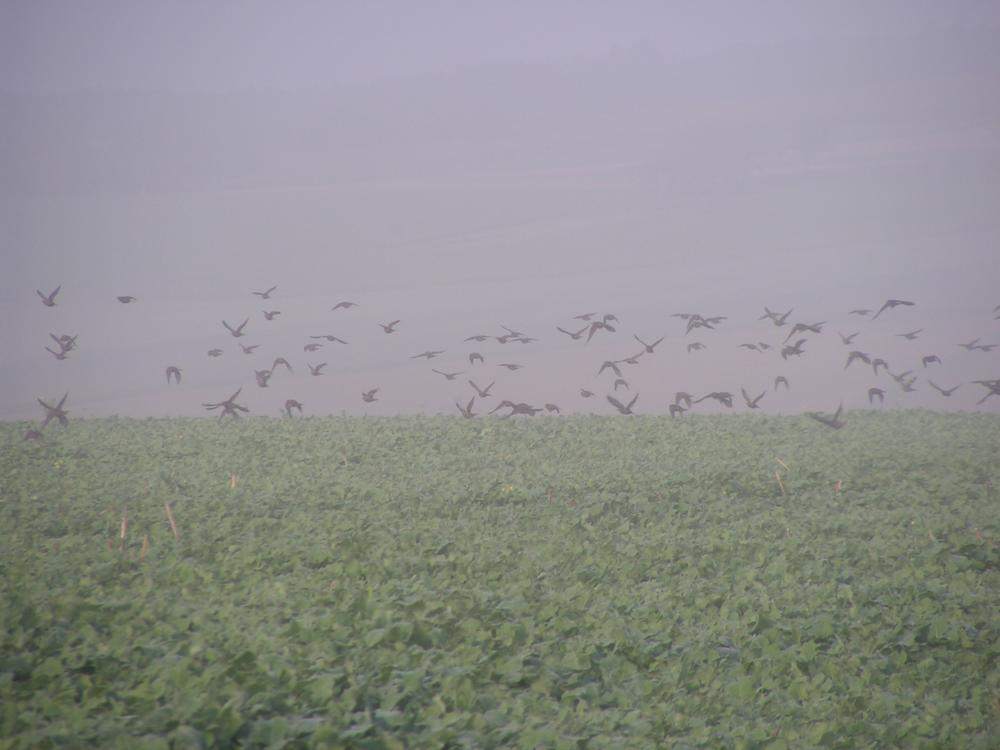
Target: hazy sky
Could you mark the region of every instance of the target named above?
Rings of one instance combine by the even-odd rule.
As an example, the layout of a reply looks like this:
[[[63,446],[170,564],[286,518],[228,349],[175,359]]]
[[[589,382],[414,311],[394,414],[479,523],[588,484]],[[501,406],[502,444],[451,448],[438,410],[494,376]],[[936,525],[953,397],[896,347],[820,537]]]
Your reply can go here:
[[[1000,350],[967,352],[956,344],[973,338],[1000,344],[1000,202],[1000,5],[994,2],[668,2],[398,3],[264,2],[7,2],[0,3],[0,162],[2,418],[41,417],[35,398],[69,393],[73,416],[201,414],[200,401],[221,399],[241,385],[253,414],[275,414],[286,398],[299,398],[310,412],[388,413],[449,410],[472,394],[463,376],[450,383],[428,369],[466,370],[481,386],[496,378],[498,397],[607,413],[611,379],[594,377],[602,361],[636,353],[635,335],[664,344],[625,374],[642,412],[663,412],[676,391],[761,391],[785,373],[793,392],[764,397],[763,408],[787,412],[863,405],[869,386],[885,387],[890,405],[972,409],[985,390],[968,384],[946,400],[929,387],[1000,377]],[[765,306],[794,312],[789,321],[828,322],[796,361],[736,348],[742,342],[780,343],[788,331],[757,320]],[[921,375],[913,395],[857,364],[843,372],[847,350],[836,333],[860,331],[854,347]],[[587,347],[554,330],[591,311],[612,312],[622,321],[615,334],[600,332]],[[529,345],[462,342],[475,332],[502,334],[501,323],[540,339]],[[687,335],[676,311],[729,316],[718,330]],[[870,322],[846,314],[853,307],[878,307],[888,296],[917,301]],[[259,390],[252,374],[279,355],[297,369]],[[79,334],[79,348],[61,362],[46,353],[50,333]],[[219,322],[246,319],[256,354],[244,355]],[[301,347],[322,332],[350,340],[307,355]],[[34,292],[61,285],[56,308],[45,308]],[[408,357],[428,348],[448,351],[429,364]],[[184,369],[182,385],[165,385],[166,365]],[[328,361],[328,375],[311,378],[305,363]],[[279,284],[273,299],[262,303],[249,292]],[[381,401],[366,406],[359,391],[379,386]],[[362,303],[351,311],[330,311],[342,298]],[[922,369],[920,358],[933,352],[944,362]],[[527,365],[513,374],[495,366],[509,360]],[[487,365],[468,366],[473,349],[486,355]],[[403,319],[390,337],[375,324]],[[924,332],[912,343],[894,335],[919,328]],[[122,293],[140,298],[127,307],[114,300]],[[263,320],[263,309],[282,310],[273,322]],[[688,355],[692,339],[709,348]]]

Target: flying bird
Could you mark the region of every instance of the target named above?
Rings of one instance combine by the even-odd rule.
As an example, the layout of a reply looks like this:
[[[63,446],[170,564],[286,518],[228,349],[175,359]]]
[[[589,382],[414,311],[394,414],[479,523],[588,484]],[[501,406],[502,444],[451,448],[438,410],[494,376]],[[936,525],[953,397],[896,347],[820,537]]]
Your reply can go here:
[[[794,308],[783,314],[772,312],[767,306],[763,307],[766,313],[757,320],[769,319],[778,327],[785,325],[787,323],[787,319],[790,315]]]
[[[323,374],[321,371],[327,364],[326,362],[322,362],[314,366],[308,362],[307,365],[310,370],[310,374],[313,376],[319,376]]]
[[[202,405],[205,409],[210,411],[218,409],[222,410],[219,415],[220,420],[227,415],[235,418],[239,418],[238,412],[241,411],[245,413],[249,412],[248,408],[242,405],[237,404],[235,400],[243,390],[241,386],[234,394],[224,401],[216,403],[203,403]]]
[[[498,363],[497,366],[506,368],[510,371],[515,371],[519,369],[523,369],[525,365],[510,363]]]
[[[615,332],[615,328],[602,321],[594,321],[590,323],[589,330],[586,341],[588,344],[597,331],[603,329],[611,332]]]
[[[810,332],[818,334],[822,332],[822,329],[825,324],[825,321],[814,324],[795,323],[785,340],[786,343],[793,335],[799,333]]]
[[[290,419],[292,416],[292,410],[297,409],[301,417],[302,414],[303,404],[295,399],[289,399],[285,401],[284,409],[286,414]]]
[[[906,333],[896,334],[897,337],[902,337],[908,340],[915,340],[920,332],[924,329],[917,329]]]
[[[600,376],[602,372],[606,369],[610,368],[614,373],[618,377],[622,377],[622,373],[615,361],[605,361],[601,366],[596,376]]]
[[[855,360],[859,359],[867,364],[871,364],[871,360],[869,355],[863,352],[855,350],[850,352],[844,369],[846,370]]]
[[[239,344],[244,354],[252,354],[255,349],[261,345],[247,345]]]
[[[254,370],[257,385],[262,388],[266,388],[273,373],[271,370],[265,369],[263,370]]]
[[[222,349],[214,348],[207,351],[208,357],[216,357],[221,356],[224,352]]]
[[[741,387],[741,392],[748,408],[757,410],[759,401],[763,398],[766,393],[766,391],[761,392],[757,397],[751,399],[745,388]]]
[[[66,355],[68,350],[64,349],[58,352],[52,349],[45,345],[45,350],[52,354],[56,359],[61,361],[67,359]]]
[[[727,407],[732,409],[732,394],[728,392],[712,392],[692,402],[695,403],[699,403],[709,398],[716,400]]]
[[[913,306],[915,303],[911,301],[888,299],[872,318],[874,321],[883,311],[900,306]]]
[[[238,338],[244,336],[243,330],[249,321],[249,317],[241,324],[235,328],[231,327],[225,320],[221,321],[224,326],[230,333],[234,337]]]
[[[46,295],[36,288],[36,292],[41,299],[43,304],[48,307],[53,307],[56,305],[55,298],[61,289],[61,285],[55,288],[50,294]]]
[[[776,392],[779,385],[784,384],[786,391],[790,389],[789,380],[784,376],[777,376],[774,381],[774,391]]]
[[[928,383],[944,397],[950,397],[952,393],[962,386],[961,384],[949,389],[942,388],[936,384],[932,381],[928,380]]]
[[[376,401],[376,394],[380,388],[376,387],[362,393],[362,400],[367,403],[372,403]]]
[[[278,357],[273,360],[272,369],[271,367],[272,372],[280,365],[284,366],[288,371],[290,373],[295,374],[291,366],[286,359],[282,357]]]
[[[976,403],[979,405],[986,401],[991,396],[996,395],[1000,396],[1000,380],[978,380],[972,382],[986,387],[988,391],[985,396]]]
[[[310,338],[315,339],[324,339],[329,342],[337,342],[345,345],[350,343],[334,335],[328,334],[322,335],[311,335]]]
[[[263,292],[257,291],[253,291],[252,294],[259,296],[263,300],[269,299],[272,292],[276,291],[277,285],[274,285],[267,290]]]
[[[686,409],[677,404],[670,404],[668,408],[669,408],[669,413],[672,418],[674,417],[681,416],[686,410]]]
[[[878,397],[880,404],[884,404],[884,399],[885,393],[883,389],[874,387],[868,389],[868,394],[869,404],[873,403],[874,398]]]
[[[118,301],[123,304],[128,304],[136,301],[136,297],[128,295],[124,295],[120,296],[116,296]]]
[[[606,396],[607,401],[613,405],[622,415],[633,415],[632,407],[636,402],[638,398],[638,394],[636,394],[627,405],[625,405],[610,394]]]
[[[350,309],[351,307],[358,306],[358,303],[350,301],[341,301],[331,308],[331,311],[334,311],[338,309]]]
[[[68,427],[68,411],[63,408],[68,397],[68,391],[57,404],[53,406],[37,398],[38,403],[45,409],[46,415],[41,426],[43,430],[53,419],[58,420],[62,426]]]
[[[395,332],[395,328],[401,321],[398,319],[396,319],[387,324],[378,323],[378,324],[383,330],[386,334],[390,334]]]
[[[411,356],[410,359],[422,358],[431,359],[445,353],[445,350],[433,351],[428,350],[419,354]]]
[[[650,354],[654,353],[655,347],[661,343],[665,339],[662,336],[651,344],[644,341],[636,335],[633,336],[639,343],[643,345],[645,352]]]
[[[931,355],[923,356],[922,360],[922,366],[926,368],[928,364],[935,363],[941,364],[941,359],[936,355]]]
[[[545,403],[544,406],[545,410],[551,413],[553,412],[561,415],[561,411],[557,404],[551,403]]]
[[[491,396],[490,391],[496,381],[494,381],[484,388],[480,388],[474,381],[468,379],[468,382],[472,388],[476,391],[477,395],[481,398],[487,398]]]
[[[594,396],[594,392],[590,391],[586,389],[581,389],[580,392],[580,396],[584,398],[590,398]]]
[[[179,384],[181,381],[181,369],[175,366],[168,366],[166,369],[166,377],[168,385],[171,381],[172,376],[175,380],[176,384]]]
[[[476,335],[470,336],[464,339],[465,342],[471,341],[482,342],[493,337],[485,334],[478,334]]]
[[[436,373],[443,376],[447,380],[453,380],[459,375],[464,373],[462,372],[457,372],[449,373],[445,372],[432,368],[432,372]]]
[[[281,311],[276,310],[272,311],[262,311],[264,316],[267,321],[271,321],[277,316],[281,314]]]
[[[858,335],[858,332],[853,333],[848,335],[838,332],[843,344],[846,345],[850,345],[853,343],[853,339]]]
[[[304,346],[303,349],[306,352],[314,352],[321,348],[323,345],[319,343],[309,343]]]
[[[847,423],[839,419],[842,412],[842,403],[832,417],[829,417],[819,413],[809,412],[808,415],[815,420],[833,429],[840,429]]]
[[[689,393],[683,392],[677,392],[675,396],[674,404],[679,404],[682,402],[686,403],[687,408],[691,408],[692,402],[692,397]]]
[[[473,352],[468,355],[470,366],[474,364],[477,360],[485,365],[485,360],[482,354],[477,352]]]
[[[853,315],[866,316],[870,315],[873,311],[870,309],[854,309],[847,313]]]
[[[806,344],[806,339],[803,338],[798,340],[794,345],[787,345],[782,348],[781,353],[782,359],[787,360],[788,356],[799,356],[804,353],[802,347],[805,342]]]
[[[473,403],[474,405],[475,396],[470,398],[470,399],[467,405],[463,407],[459,402],[455,402],[455,404],[462,416],[469,419],[473,418],[476,416],[472,409]]]
[[[880,358],[875,358],[877,359],[872,360],[872,365],[874,373],[877,377],[880,365],[886,372],[889,372],[888,364],[885,360]]]
[[[687,350],[689,354],[693,351],[698,351],[708,348],[703,343],[699,342],[693,342],[687,345]]]
[[[586,326],[575,332],[568,331],[556,325],[557,330],[567,335],[574,340],[579,340],[586,331],[588,330],[589,326]]]
[[[622,386],[628,390],[630,388],[627,382],[624,378],[617,378],[613,384],[613,389],[616,393],[620,386]]]

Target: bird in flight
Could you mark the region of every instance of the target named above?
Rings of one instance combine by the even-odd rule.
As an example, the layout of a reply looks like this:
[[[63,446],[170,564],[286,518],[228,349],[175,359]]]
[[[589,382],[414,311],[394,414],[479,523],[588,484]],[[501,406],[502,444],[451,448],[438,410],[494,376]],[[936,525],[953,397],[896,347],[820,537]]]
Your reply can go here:
[[[291,419],[293,409],[297,409],[301,417],[302,414],[303,404],[295,399],[288,399],[285,403],[284,408],[286,415]]]
[[[641,350],[641,351],[631,356],[625,358],[621,360],[616,361],[616,363],[621,363],[625,364],[634,365],[638,364],[638,359],[646,353],[645,350]]]
[[[601,321],[594,321],[590,323],[586,344],[590,341],[597,331],[603,329],[614,333],[616,329],[605,322]]]
[[[692,402],[695,403],[699,403],[709,398],[716,400],[727,407],[732,409],[732,394],[728,392],[712,392]]]
[[[847,423],[839,419],[842,412],[842,403],[832,417],[825,416],[819,413],[809,412],[808,415],[815,420],[833,429],[840,429]]]
[[[593,312],[575,316],[573,319],[581,320],[586,322],[590,322],[591,318],[599,313]]]
[[[638,398],[639,394],[635,394],[627,406],[610,394],[606,396],[607,401],[613,405],[622,415],[634,415],[632,409]]]
[[[463,371],[450,373],[437,370],[437,369],[432,368],[432,372],[442,375],[445,379],[450,381],[455,379],[459,374],[464,374]]]
[[[475,396],[472,396],[466,406],[463,407],[459,402],[455,402],[455,404],[461,414],[465,418],[473,418],[476,416],[472,409],[473,403],[474,405]]]
[[[757,410],[759,401],[761,400],[766,393],[766,391],[761,392],[757,397],[751,399],[745,388],[741,388],[741,392],[748,408]]]
[[[271,369],[272,372],[280,365],[284,366],[288,371],[290,373],[295,374],[291,366],[286,359],[282,357],[278,357],[274,359]]]
[[[221,402],[215,403],[204,403],[202,404],[205,409],[210,411],[218,409],[222,409],[219,415],[220,420],[227,415],[235,418],[239,418],[238,410],[245,413],[250,412],[248,408],[242,405],[237,404],[235,400],[243,390],[241,386],[236,392],[227,399]]]
[[[58,352],[52,349],[45,345],[45,350],[52,354],[56,359],[61,361],[66,359],[68,357],[66,355],[69,350],[63,349]]]
[[[484,334],[479,334],[471,336],[464,339],[465,342],[471,341],[482,342],[490,338],[494,338],[492,336]]]
[[[36,292],[41,299],[43,304],[48,307],[53,307],[56,305],[55,298],[61,289],[61,285],[59,285],[48,295],[43,294],[41,291],[36,289]]]
[[[547,412],[552,413],[561,414],[561,411],[557,404],[551,403],[545,403],[544,407]]]
[[[262,370],[255,370],[255,376],[258,387],[266,388],[273,373],[271,370],[266,369]]]
[[[922,357],[922,366],[926,368],[928,364],[935,363],[941,364],[941,359],[936,355],[932,355],[934,354]]]
[[[213,358],[220,356],[224,353],[222,349],[214,348],[207,352],[208,356]]]
[[[673,419],[673,417],[681,416],[686,410],[686,409],[678,404],[671,404],[668,406],[670,415]]]
[[[777,376],[774,381],[774,391],[777,391],[779,385],[784,384],[786,391],[790,389],[789,382],[785,376]]]
[[[987,394],[977,402],[977,406],[986,401],[991,396],[996,395],[1000,396],[1000,380],[978,380],[973,382],[976,384],[982,385],[988,389]]]
[[[629,385],[624,378],[617,378],[613,384],[613,389],[616,393],[620,386],[628,390],[630,389]]]
[[[481,398],[487,398],[491,396],[490,391],[496,381],[494,381],[484,388],[480,388],[474,381],[468,380],[468,382],[472,388],[476,391],[477,395]]]
[[[252,354],[254,350],[261,345],[247,345],[239,344],[244,354]]]
[[[37,398],[38,403],[45,409],[46,415],[41,426],[43,430],[48,423],[54,419],[59,421],[62,426],[68,427],[68,412],[63,408],[68,397],[68,391],[57,404],[53,406]]]
[[[441,350],[435,351],[428,350],[419,354],[411,356],[410,359],[422,358],[431,359],[445,353],[445,350]]]
[[[303,350],[306,352],[314,352],[321,348],[323,345],[319,343],[311,343],[304,345]]]
[[[358,306],[358,303],[350,301],[341,301],[331,308],[331,311],[334,311],[338,309],[350,309],[351,307]]]
[[[378,323],[378,324],[383,330],[386,334],[390,334],[395,332],[395,328],[401,321],[398,319],[394,320],[387,324]]]
[[[556,326],[557,330],[567,335],[574,340],[578,340],[583,336],[581,335],[588,330],[589,326],[585,326],[578,331],[574,332],[569,331],[558,326]]]
[[[898,306],[913,306],[915,303],[911,301],[888,299],[872,318],[872,320],[876,319],[885,310],[894,308]]]
[[[600,376],[605,369],[611,369],[617,377],[622,377],[622,373],[616,362],[612,361],[605,361],[601,366],[598,371],[597,376]]]
[[[693,342],[687,345],[687,350],[689,354],[693,351],[698,351],[708,348],[703,343],[699,342]]]
[[[889,372],[888,364],[885,360],[880,358],[875,358],[872,362],[873,371],[876,376],[878,375],[878,371],[880,366],[887,372]]]
[[[485,365],[485,360],[482,354],[477,352],[473,352],[468,355],[469,362],[472,366],[477,360]]]
[[[311,335],[310,338],[315,339],[324,339],[329,342],[338,342],[346,345],[348,342],[334,335],[328,334],[323,335]]]
[[[594,392],[590,391],[586,389],[581,389],[580,392],[580,396],[584,398],[590,398],[594,396]]]
[[[126,295],[116,296],[118,301],[123,304],[128,304],[136,301],[136,298],[134,296]]]
[[[506,368],[510,371],[515,371],[519,369],[523,369],[524,365],[517,364],[511,363],[498,363],[497,366]]]
[[[310,370],[310,374],[313,376],[319,376],[323,374],[321,371],[327,364],[326,362],[322,362],[314,366],[314,365],[307,363]]]
[[[277,310],[272,311],[262,311],[264,316],[267,321],[271,321],[277,316],[281,314],[281,312]]]
[[[787,345],[783,347],[781,353],[782,359],[787,360],[788,356],[799,356],[804,353],[802,346],[807,340],[803,338],[798,340],[794,345]]]
[[[277,289],[277,285],[275,285],[263,292],[257,291],[253,291],[252,294],[259,296],[263,300],[270,299],[270,295]]]
[[[367,403],[372,403],[377,401],[376,395],[380,388],[376,387],[362,393],[362,400]]]
[[[682,402],[686,403],[688,409],[690,409],[692,404],[692,397],[689,393],[685,392],[676,392],[674,403],[678,405]]]
[[[853,343],[853,339],[859,334],[857,332],[847,335],[838,332],[843,344],[846,345],[850,345]]]
[[[783,314],[772,312],[767,306],[763,307],[766,313],[757,320],[770,319],[774,324],[774,325],[779,327],[786,324],[787,320],[794,308]]]
[[[862,316],[867,316],[874,312],[870,309],[853,309],[847,314]]]
[[[868,394],[869,404],[873,403],[874,398],[878,397],[880,404],[884,404],[884,399],[885,393],[883,389],[874,387],[868,389]]]
[[[825,324],[825,321],[814,324],[795,323],[785,340],[786,343],[793,335],[799,333],[810,332],[818,334],[822,332],[822,328]]]
[[[234,337],[238,338],[244,336],[243,330],[249,321],[249,317],[241,324],[235,328],[231,327],[225,320],[221,321],[224,326],[230,333]]]
[[[928,380],[928,383],[943,396],[948,397],[956,390],[961,387],[961,384],[952,388],[948,389],[942,388],[936,384],[932,381]]]
[[[176,384],[179,384],[181,381],[181,369],[175,366],[168,366],[166,369],[166,377],[168,385],[171,381],[172,376],[175,380]]]
[[[916,330],[900,334],[896,334],[897,337],[902,337],[908,340],[915,340],[920,332],[922,332],[922,329],[916,329]]]
[[[745,348],[749,350],[753,350],[763,354],[763,350],[756,344],[752,343],[743,343],[739,345],[738,344],[738,348]]]
[[[863,352],[855,350],[850,352],[844,369],[848,369],[852,362],[858,359],[868,364],[871,364],[870,356]]]
[[[665,339],[662,336],[651,344],[644,341],[636,335],[633,336],[639,343],[643,345],[645,352],[650,354],[654,353],[655,347],[661,343]]]

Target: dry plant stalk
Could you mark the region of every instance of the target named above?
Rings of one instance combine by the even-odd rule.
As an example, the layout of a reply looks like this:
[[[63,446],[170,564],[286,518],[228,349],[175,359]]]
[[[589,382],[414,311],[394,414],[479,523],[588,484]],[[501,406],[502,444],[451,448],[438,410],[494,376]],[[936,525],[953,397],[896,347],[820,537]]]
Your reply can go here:
[[[140,561],[143,561],[148,551],[149,547],[149,538],[147,533],[144,536],[143,542],[140,553]]]
[[[785,487],[784,487],[779,471],[775,470],[774,474],[779,486],[782,496],[786,495]]]
[[[835,492],[840,493],[842,489],[842,480],[838,479],[835,484]]]
[[[120,549],[124,549],[126,536],[128,529],[128,517],[127,508],[124,508],[120,528]]]
[[[179,534],[178,530],[172,511],[171,506],[169,502],[165,502],[165,512],[176,540],[180,541],[179,540]]]
[[[231,489],[235,489],[237,485],[237,479],[238,479],[236,474],[231,474],[230,483],[230,487]]]
[[[781,460],[782,459],[776,457],[775,459],[786,471],[790,471],[790,469],[787,464]]]

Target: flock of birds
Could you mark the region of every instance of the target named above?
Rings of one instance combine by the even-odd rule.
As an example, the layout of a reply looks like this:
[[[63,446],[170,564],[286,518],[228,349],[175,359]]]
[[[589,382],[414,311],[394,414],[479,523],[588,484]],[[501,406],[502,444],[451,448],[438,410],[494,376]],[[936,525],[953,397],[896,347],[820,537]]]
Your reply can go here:
[[[769,321],[778,330],[790,326],[781,344],[762,341],[742,343],[738,347],[762,353],[774,349],[784,361],[803,354],[810,335],[822,334],[826,322],[806,323],[789,321],[793,310],[778,313],[765,306],[759,321]],[[620,389],[631,390],[622,366],[637,365],[642,357],[652,356],[665,337],[649,342],[633,334],[641,349],[621,359],[604,361],[597,371],[598,378],[607,372],[615,376],[604,399],[622,415],[631,415],[640,395],[636,393],[626,402],[615,396]],[[918,378],[911,369],[894,373],[886,360],[852,347],[858,333],[838,334],[847,351],[845,370],[857,362],[871,367],[875,377],[882,371],[905,392],[913,392]],[[617,333],[621,321],[612,313],[589,312],[571,318],[578,325],[554,327],[558,333],[585,345],[596,337]],[[728,391],[713,391],[697,397],[678,391],[668,411],[675,418],[709,398],[730,409],[736,396]],[[538,406],[503,398],[487,414],[503,412],[502,417],[560,412],[559,406],[551,402]],[[53,421],[68,426],[67,393],[56,404],[37,399],[46,413],[39,429],[29,429],[24,439],[40,439],[44,428]],[[494,341],[502,345],[513,343],[532,344],[540,339],[502,325],[503,334],[480,333],[466,337],[463,343]],[[469,377],[466,381],[474,393],[468,401],[458,400],[454,404],[463,418],[474,418],[476,399],[491,399],[496,380],[482,387]],[[674,313],[685,323],[685,336],[701,329],[713,331],[727,320],[726,316],[707,316],[696,313]],[[235,418],[251,410],[237,401],[243,390],[242,386],[224,400],[201,404],[208,411]],[[44,347],[57,360],[66,360],[77,348],[77,335],[49,334],[56,348]],[[889,299],[877,310],[862,308],[850,310],[849,315],[873,320],[900,307],[914,307],[914,301]],[[244,354],[252,354],[260,345],[243,343],[250,320],[249,316],[236,326],[223,319],[220,324],[237,343]],[[293,367],[284,357],[277,356],[268,368],[253,370],[257,387],[266,388],[280,366],[293,373]],[[332,334],[313,335],[303,346],[304,353],[315,354],[329,344],[348,345],[347,341]],[[842,405],[831,415],[808,411],[809,417],[836,430],[844,426]],[[977,404],[1000,394],[1000,379],[971,381],[987,390]],[[999,344],[984,344],[978,338],[957,345],[969,351],[993,351]],[[740,394],[748,409],[757,409],[767,390],[753,396],[742,387]],[[181,383],[183,370],[170,364],[165,369],[167,385]],[[303,413],[303,404],[295,399],[287,399],[283,411],[289,417]],[[55,307],[61,285],[47,294],[36,290],[44,306]],[[869,403],[884,402],[885,390],[875,385],[867,390]],[[447,352],[442,350],[428,350],[409,356],[413,360],[432,360]],[[469,367],[486,366],[486,358],[481,352],[467,352]],[[432,372],[451,382],[467,372],[430,368]],[[379,386],[361,392],[361,401],[370,404],[378,400]],[[398,319],[378,324],[385,335],[393,335],[402,321]],[[944,397],[950,397],[962,384],[945,389],[928,378],[927,383]],[[250,292],[262,302],[269,301],[277,289],[277,284],[263,291]],[[306,363],[311,376],[322,376],[327,362]],[[790,389],[789,379],[779,374],[774,380],[773,390]],[[932,353],[921,357],[922,368],[941,363],[940,357]],[[350,311],[359,304],[352,301],[340,301],[330,311]],[[923,328],[895,334],[909,341],[917,340]],[[513,372],[525,366],[515,362],[499,362],[495,366]],[[264,321],[272,321],[282,313],[277,309],[261,310]],[[698,340],[686,344],[688,354],[707,348]],[[117,296],[117,301],[125,306],[138,301],[132,295]],[[225,354],[223,348],[212,348],[206,352],[211,359]],[[584,388],[578,392],[585,399],[595,398],[595,391]],[[994,319],[1000,319],[1000,304],[993,309]]]

